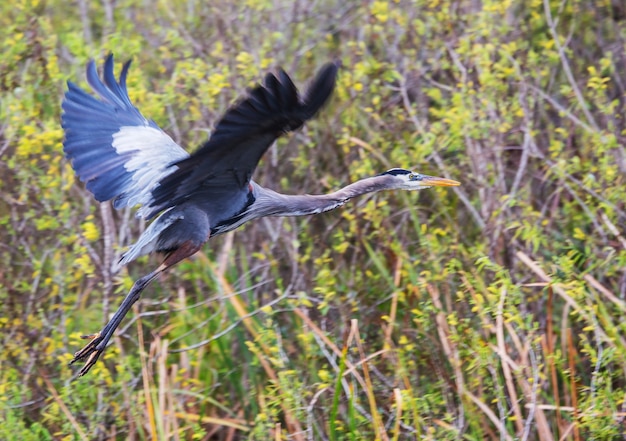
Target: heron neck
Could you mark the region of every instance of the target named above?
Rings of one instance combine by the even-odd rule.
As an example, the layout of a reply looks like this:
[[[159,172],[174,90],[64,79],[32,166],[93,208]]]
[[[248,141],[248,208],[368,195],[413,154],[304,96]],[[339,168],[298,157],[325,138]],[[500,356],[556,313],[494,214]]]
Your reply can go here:
[[[349,200],[355,197],[384,189],[381,187],[380,176],[362,179],[339,190],[325,195],[289,195],[278,193],[255,184],[255,210],[260,216],[299,216],[316,214],[334,209],[345,204]]]

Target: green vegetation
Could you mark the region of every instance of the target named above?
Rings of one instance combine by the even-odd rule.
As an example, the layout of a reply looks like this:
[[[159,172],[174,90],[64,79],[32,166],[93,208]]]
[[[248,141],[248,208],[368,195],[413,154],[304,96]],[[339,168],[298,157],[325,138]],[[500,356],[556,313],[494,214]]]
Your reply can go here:
[[[547,0],[249,1],[85,0],[18,0],[0,4],[0,341],[0,439],[13,440],[582,440],[624,439],[626,428],[626,123],[626,8],[617,0]],[[84,343],[79,335],[98,331],[135,279],[159,264],[156,256],[144,258],[115,274],[113,264],[145,226],[130,211],[118,212],[93,200],[63,157],[60,103],[67,79],[84,86],[84,68],[90,57],[101,61],[111,51],[119,61],[133,59],[128,88],[136,105],[182,145],[192,148],[203,141],[221,113],[268,69],[280,64],[301,84],[329,58],[344,63],[333,102],[305,129],[278,142],[266,155],[255,177],[261,184],[286,193],[321,193],[396,166],[462,181],[462,187],[366,196],[338,210],[309,218],[265,219],[210,242],[195,258],[185,261],[147,289],[100,362],[82,379],[66,364]]]

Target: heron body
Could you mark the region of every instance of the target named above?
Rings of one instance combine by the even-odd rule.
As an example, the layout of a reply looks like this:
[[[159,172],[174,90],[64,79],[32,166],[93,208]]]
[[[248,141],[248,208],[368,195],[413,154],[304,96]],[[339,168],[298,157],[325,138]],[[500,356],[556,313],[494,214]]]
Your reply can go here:
[[[163,263],[152,272],[137,280],[113,317],[100,332],[92,336],[89,344],[76,353],[71,363],[81,360],[87,361],[78,374],[84,375],[95,363],[119,324],[147,284],[169,267],[197,252],[209,238],[235,229],[253,219],[268,216],[296,216],[316,214],[337,208],[356,196],[376,191],[397,189],[414,190],[436,186],[457,186],[458,182],[447,179],[427,176],[404,169],[392,169],[378,175],[360,180],[332,193],[324,195],[284,195],[263,187],[250,179],[263,154],[280,135],[299,128],[318,112],[332,94],[338,69],[338,63],[328,63],[319,70],[302,97],[287,74],[282,70],[267,74],[262,85],[256,86],[226,112],[207,141],[193,154],[187,153],[152,121],[145,118],[130,101],[126,86],[129,62],[124,64],[118,81],[114,76],[113,55],[108,55],[100,78],[94,62],[88,64],[86,77],[97,98],[89,94],[70,82],[63,103],[62,125],[65,133],[64,151],[79,178],[98,201],[112,200],[115,208],[138,206],[137,216],[149,220],[155,218],[144,232],[122,257],[120,264],[126,264],[140,256],[155,252],[165,253]]]

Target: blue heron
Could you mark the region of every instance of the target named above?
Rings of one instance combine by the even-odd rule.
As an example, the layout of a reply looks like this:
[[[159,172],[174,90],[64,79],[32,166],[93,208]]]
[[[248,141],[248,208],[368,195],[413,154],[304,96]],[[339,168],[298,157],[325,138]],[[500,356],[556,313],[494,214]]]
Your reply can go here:
[[[298,216],[315,214],[338,208],[357,195],[384,190],[417,190],[434,186],[458,186],[458,182],[397,168],[359,180],[337,191],[324,195],[285,195],[263,187],[252,180],[253,173],[265,151],[283,134],[298,129],[318,112],[333,92],[339,63],[328,63],[319,70],[302,97],[288,75],[281,69],[266,75],[263,83],[253,88],[226,112],[207,141],[192,154],[187,153],[151,120],[145,118],[132,103],[127,92],[126,82],[130,61],[124,64],[118,82],[115,77],[113,55],[108,55],[100,78],[93,60],[88,63],[86,77],[97,99],[69,81],[63,104],[62,126],[65,132],[64,151],[77,175],[98,202],[112,200],[115,208],[138,206],[137,216],[149,220],[158,215],[122,257],[120,263],[124,265],[143,255],[155,252],[163,253],[164,259],[156,269],[137,280],[113,316],[100,332],[85,337],[91,340],[70,362],[85,361],[78,375],[86,374],[103,352],[114,332],[146,286],[165,270],[197,252],[209,238],[235,229],[251,220],[266,216]]]

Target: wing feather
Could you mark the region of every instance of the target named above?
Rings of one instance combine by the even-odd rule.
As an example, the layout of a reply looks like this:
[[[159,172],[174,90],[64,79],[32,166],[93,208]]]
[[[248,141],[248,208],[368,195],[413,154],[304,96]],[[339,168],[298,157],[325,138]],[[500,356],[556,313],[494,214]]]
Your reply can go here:
[[[62,126],[65,132],[64,151],[79,177],[98,201],[114,199],[115,209],[138,204],[143,206],[137,214],[142,217],[149,211],[153,202],[151,192],[163,177],[175,171],[176,167],[170,165],[190,156],[152,121],[146,119],[132,103],[127,93],[126,80],[130,61],[124,64],[118,81],[114,78],[114,56],[110,55],[105,59],[102,80],[99,76],[94,61],[88,63],[86,76],[88,84],[98,97],[94,97],[69,81],[63,104]]]
[[[229,109],[218,124],[210,139],[190,157],[182,159],[175,163],[176,171],[164,177],[159,184],[152,192],[152,203],[146,212],[148,217],[190,198],[197,192],[202,192],[205,196],[213,191],[217,194],[226,191],[239,191],[249,184],[251,176],[263,154],[281,134],[300,128],[305,121],[313,117],[330,97],[334,88],[339,63],[329,63],[321,68],[309,87],[303,99],[299,96],[296,86],[284,71],[280,70],[277,75],[270,73],[266,75],[263,84],[252,89],[245,98]]]

